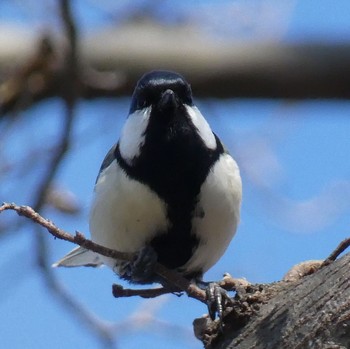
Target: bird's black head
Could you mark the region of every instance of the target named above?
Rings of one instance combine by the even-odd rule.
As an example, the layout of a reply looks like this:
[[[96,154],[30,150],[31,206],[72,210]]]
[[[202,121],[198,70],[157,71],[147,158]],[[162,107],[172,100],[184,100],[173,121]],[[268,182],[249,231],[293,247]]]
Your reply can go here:
[[[190,86],[180,74],[170,71],[159,70],[157,71],[152,71],[143,75],[138,82],[133,94],[130,110],[130,114],[138,110],[151,106],[162,112],[170,112],[183,104],[191,106],[193,105],[192,98],[192,94]]]

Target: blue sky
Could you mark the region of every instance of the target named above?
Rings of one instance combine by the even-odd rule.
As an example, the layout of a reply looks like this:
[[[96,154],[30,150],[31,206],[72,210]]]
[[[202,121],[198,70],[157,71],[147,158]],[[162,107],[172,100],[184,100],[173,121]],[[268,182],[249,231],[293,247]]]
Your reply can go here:
[[[350,163],[349,159],[350,137],[350,102],[333,100],[296,102],[234,99],[230,100],[199,100],[198,105],[216,133],[221,137],[241,166],[244,192],[241,224],[237,234],[223,258],[206,274],[206,279],[218,279],[226,270],[236,277],[244,277],[253,282],[267,282],[279,280],[290,267],[304,260],[325,258],[340,241],[347,236],[350,224],[350,205],[347,201],[350,196]],[[50,348],[100,348],[99,344],[89,330],[53,296],[34,267],[32,231],[27,227],[19,232],[1,239],[2,251],[0,270],[3,280],[0,287],[0,332],[3,346],[7,348],[47,348],[49,342]],[[111,295],[111,284],[119,281],[108,268],[94,269],[55,269],[57,276],[67,290],[90,311],[105,321],[117,323],[116,331],[120,333],[117,343],[119,348],[200,348],[201,344],[192,337],[191,321],[207,311],[201,304],[185,297],[168,296],[152,302],[136,299],[114,300]],[[87,218],[92,189],[99,166],[106,152],[117,139],[128,110],[129,98],[79,103],[72,148],[59,171],[56,183],[73,191],[81,203],[82,211],[78,216],[70,217],[49,209],[44,213],[59,226],[71,232],[77,230],[88,232]],[[271,36],[272,30],[265,30],[266,40],[295,41],[348,41],[350,30],[348,19],[350,3],[346,1],[287,1],[289,13],[283,13],[282,5],[276,6],[276,15],[283,16],[283,23],[276,19],[281,35]],[[53,143],[63,112],[62,104],[55,100],[48,100],[23,113],[11,134],[11,142],[1,144],[3,153],[10,159],[26,160],[28,145],[35,151]],[[40,27],[40,23],[51,23],[57,30],[58,22],[55,18],[53,1],[28,6],[29,2],[2,1],[0,5],[0,24],[6,21],[16,21],[23,25]],[[26,180],[11,182],[7,179],[5,188],[1,190],[1,201],[14,201],[20,204],[27,204],[32,194],[30,187],[43,174],[46,157],[42,155],[35,163],[34,171],[20,174]],[[85,35],[116,19],[94,1],[75,1],[76,15]],[[213,2],[206,1],[202,9],[194,0],[179,8],[166,20],[176,20],[185,15],[191,18],[202,18],[202,23],[215,23],[214,19],[206,17]],[[266,27],[254,22],[265,20],[254,13],[249,18],[250,28],[245,31],[237,30],[237,40],[251,40],[260,35],[256,29]],[[50,260],[54,261],[73,247],[67,243],[49,238]],[[275,6],[275,1],[248,2],[238,1],[234,4],[243,6],[242,15],[260,6]],[[175,1],[165,1],[157,11],[157,16],[163,17],[174,6]],[[119,16],[130,12],[130,3],[124,0],[119,7]],[[154,319],[143,327],[140,315],[155,315]],[[129,324],[130,318],[133,324],[140,323],[140,327],[133,330]],[[219,1],[215,6],[228,6],[229,1]],[[0,216],[0,223],[11,215]],[[105,1],[106,9],[114,2]],[[227,34],[227,29],[220,25],[220,30]]]

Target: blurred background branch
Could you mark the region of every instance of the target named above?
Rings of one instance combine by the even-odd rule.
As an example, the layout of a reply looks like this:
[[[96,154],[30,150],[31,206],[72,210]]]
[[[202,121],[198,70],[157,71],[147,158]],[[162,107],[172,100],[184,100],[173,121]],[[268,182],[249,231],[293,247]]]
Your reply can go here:
[[[350,45],[345,44],[297,43],[282,44],[278,43],[253,43],[241,44],[216,42],[198,34],[192,26],[174,26],[164,29],[160,23],[148,21],[135,22],[126,22],[123,26],[80,40],[81,58],[79,64],[80,76],[76,76],[76,85],[82,98],[116,97],[130,94],[137,79],[146,71],[159,68],[172,69],[184,74],[191,84],[198,97],[234,98],[232,97],[301,99],[314,98],[348,98],[350,94],[348,86],[350,81]],[[0,113],[5,113],[14,108],[25,98],[27,105],[43,99],[59,95],[64,85],[61,79],[62,69],[62,40],[48,36],[38,42],[36,38],[28,38],[31,42],[26,52],[13,50],[9,53],[7,48],[0,49],[0,74],[7,70],[11,62],[22,53],[17,72],[2,83],[0,87]],[[145,48],[145,42],[150,43],[152,47]],[[0,48],[7,43],[0,40]]]
[[[348,98],[350,94],[348,86],[350,81],[350,45],[340,44],[248,44],[244,45],[207,43],[203,45],[204,37],[198,42],[183,32],[183,28],[172,28],[170,32],[161,32],[163,36],[157,46],[148,51],[136,49],[150,39],[157,23],[146,24],[141,24],[137,27],[119,28],[114,32],[104,33],[81,44],[83,64],[80,66],[82,75],[78,80],[82,98],[116,97],[130,94],[135,83],[143,72],[161,67],[182,72],[191,83],[193,89],[198,97],[234,98],[232,97],[301,99],[320,98]],[[60,64],[60,57],[52,54],[60,47],[58,42],[45,37],[40,44],[33,42],[33,47],[38,47],[37,52],[28,54],[28,60],[24,62],[16,75],[3,82],[0,88],[1,114],[9,111],[22,99],[26,92],[32,102],[57,95],[62,84],[58,83],[61,71],[57,68]],[[120,42],[124,35],[129,37],[131,28],[138,41]],[[180,52],[174,49],[181,45],[175,40],[183,35],[182,43],[187,49]],[[179,55],[183,55],[184,59],[180,59]]]
[[[35,211],[41,212],[45,205],[50,194],[57,173],[66,155],[70,148],[72,132],[74,125],[76,100],[79,96],[78,82],[80,74],[78,64],[79,57],[77,39],[77,31],[71,9],[69,0],[60,0],[59,4],[60,16],[62,20],[62,26],[67,40],[67,44],[62,54],[62,64],[59,68],[59,72],[53,85],[58,87],[57,96],[61,97],[65,107],[64,117],[61,124],[62,129],[57,133],[55,150],[50,154],[45,173],[37,187],[33,207],[35,207]],[[38,268],[41,272],[43,281],[51,292],[49,293],[54,297],[68,310],[84,324],[95,336],[105,348],[114,348],[115,337],[109,326],[101,319],[100,319],[79,302],[73,295],[69,293],[58,279],[51,266],[51,262],[48,242],[48,238],[42,231],[42,227],[35,225],[35,230],[34,249]],[[41,59],[45,62],[51,60],[46,55],[51,56],[52,52],[48,39],[44,39],[41,44],[36,58]],[[43,81],[51,81],[50,77],[51,73],[46,71],[47,75],[38,69],[27,75],[30,80],[33,74],[42,74]],[[44,72],[48,65],[42,64]],[[36,96],[31,95],[31,99],[35,100]]]

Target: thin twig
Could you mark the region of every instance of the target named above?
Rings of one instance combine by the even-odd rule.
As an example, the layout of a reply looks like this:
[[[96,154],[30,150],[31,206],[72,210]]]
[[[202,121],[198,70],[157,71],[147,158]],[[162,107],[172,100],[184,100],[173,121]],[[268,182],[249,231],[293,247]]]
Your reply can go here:
[[[321,266],[321,268],[328,265],[337,259],[341,253],[345,251],[350,245],[350,238],[346,238],[341,242],[340,243],[337,247],[324,261]]]
[[[137,296],[148,299],[149,298],[154,298],[159,296],[162,295],[170,293],[174,293],[174,292],[164,287],[160,287],[151,289],[127,289],[122,286],[118,284],[113,284],[112,287],[112,292],[114,297],[117,298],[130,297]]]
[[[131,253],[124,253],[99,245],[88,239],[86,239],[82,233],[76,232],[75,236],[55,226],[54,223],[44,218],[28,206],[19,206],[13,203],[3,203],[0,207],[0,212],[7,210],[15,210],[19,215],[27,217],[36,223],[47,229],[49,233],[55,237],[81,246],[87,249],[100,254],[104,256],[116,259],[128,260],[129,261],[134,259],[135,254]],[[206,300],[205,292],[185,278],[179,273],[173,270],[171,270],[158,263],[155,265],[155,273],[167,282],[174,290],[185,291],[189,297],[197,299],[203,302]]]
[[[131,261],[135,254],[126,253],[122,253],[99,245],[94,243],[90,240],[86,239],[82,233],[76,232],[75,236],[57,227],[54,223],[47,219],[43,217],[32,208],[28,206],[19,206],[13,203],[3,203],[0,207],[0,212],[7,210],[13,210],[17,212],[19,216],[24,216],[48,230],[48,232],[56,238],[70,242],[81,246],[85,248],[93,251],[102,255],[116,259],[128,260]]]

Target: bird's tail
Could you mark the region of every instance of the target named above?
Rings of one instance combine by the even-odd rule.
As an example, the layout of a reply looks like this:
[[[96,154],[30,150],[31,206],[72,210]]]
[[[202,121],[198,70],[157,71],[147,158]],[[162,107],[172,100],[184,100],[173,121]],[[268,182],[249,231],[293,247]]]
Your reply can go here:
[[[86,249],[82,247],[77,247],[64,256],[64,257],[53,264],[52,263],[52,267],[75,267],[84,266],[97,267],[103,265],[103,262],[100,255],[92,251]]]

